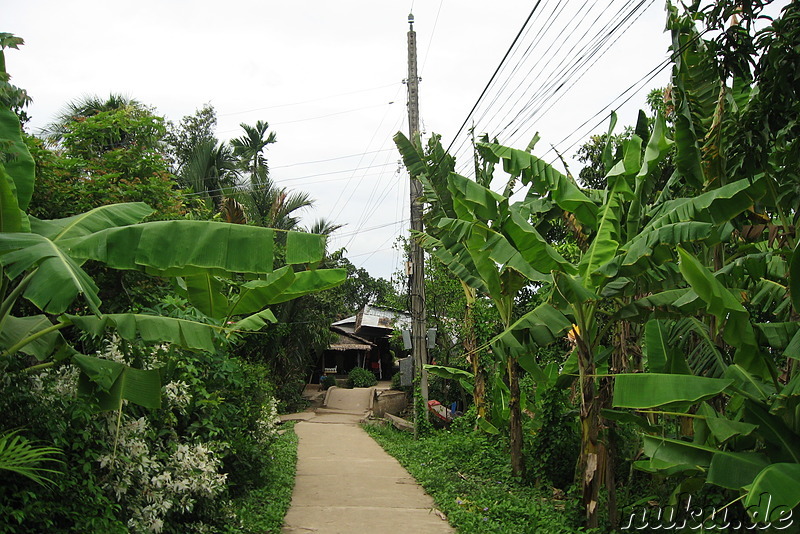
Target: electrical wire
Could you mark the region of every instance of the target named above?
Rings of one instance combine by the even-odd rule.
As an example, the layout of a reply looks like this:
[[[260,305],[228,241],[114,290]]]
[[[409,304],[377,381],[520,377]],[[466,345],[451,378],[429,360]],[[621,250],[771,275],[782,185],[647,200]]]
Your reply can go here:
[[[397,85],[400,82],[393,82],[393,83],[366,89],[363,89],[316,98],[297,102],[281,104],[251,109],[250,110],[231,112],[217,115],[223,117],[243,114],[272,109],[306,104],[350,95],[379,90]]]

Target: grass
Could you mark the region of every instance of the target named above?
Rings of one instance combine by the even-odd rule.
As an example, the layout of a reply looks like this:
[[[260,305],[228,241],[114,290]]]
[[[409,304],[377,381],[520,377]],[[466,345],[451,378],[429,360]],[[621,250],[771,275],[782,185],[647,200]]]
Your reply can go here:
[[[579,512],[576,507],[577,499],[554,499],[551,490],[543,491],[523,484],[511,475],[508,453],[503,444],[496,439],[470,430],[452,431],[436,431],[416,441],[410,434],[398,431],[391,427],[367,426],[366,431],[390,454],[400,462],[433,498],[438,509],[446,514],[450,522],[461,534],[476,533],[527,533],[570,534],[584,531],[575,526]]]
[[[244,496],[233,501],[233,509],[240,522],[236,532],[247,534],[279,533],[290,504],[295,480],[298,438],[293,429],[295,422],[288,422],[281,425],[285,432],[279,435],[269,449],[270,459],[263,474],[266,481],[264,485],[249,492]]]

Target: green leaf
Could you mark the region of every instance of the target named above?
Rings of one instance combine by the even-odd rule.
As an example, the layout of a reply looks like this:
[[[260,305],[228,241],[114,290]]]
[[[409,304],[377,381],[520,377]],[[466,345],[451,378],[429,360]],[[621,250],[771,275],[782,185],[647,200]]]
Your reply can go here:
[[[3,166],[6,172],[13,182],[18,206],[22,211],[27,210],[33,193],[34,183],[35,163],[27,147],[22,139],[20,121],[12,111],[6,108],[0,108],[0,143],[3,151],[6,155],[3,162]]]
[[[657,206],[651,214],[652,218],[642,231],[657,228],[669,224],[692,221],[712,223],[716,225],[724,225],[753,205],[755,201],[764,196],[765,186],[763,179],[750,180],[742,179],[701,194],[696,196],[683,198],[657,204]]]
[[[285,302],[312,293],[323,291],[337,286],[343,283],[347,277],[347,273],[346,269],[319,269],[311,271],[303,271],[296,273],[294,279],[287,289],[270,300],[269,304],[275,304]]]
[[[528,264],[541,273],[548,273],[556,269],[571,274],[577,273],[575,267],[570,263],[550,245],[528,221],[521,212],[521,206],[511,206],[510,211],[510,217],[505,220],[502,225],[502,231],[519,254]]]
[[[670,351],[668,326],[664,320],[652,319],[645,324],[645,331],[643,353],[647,360],[647,364],[649,371],[656,373],[663,373],[665,370]]]
[[[582,256],[578,268],[579,273],[587,287],[591,287],[591,276],[604,264],[612,260],[616,254],[619,247],[619,204],[616,191],[611,191],[604,205],[600,209],[597,233],[586,251]]]
[[[688,442],[662,437],[643,435],[643,439],[644,453],[652,459],[673,464],[697,467],[708,467],[714,454],[718,451],[713,448]]]
[[[572,322],[562,313],[549,304],[545,303],[524,315],[514,323],[505,331],[494,339],[492,345],[493,349],[497,350],[501,353],[516,355],[524,353],[536,347],[544,347],[561,338],[572,326]]]
[[[733,380],[711,378],[689,375],[660,374],[656,373],[638,373],[634,374],[617,374],[615,381],[613,407],[644,409],[672,405],[690,405],[717,395],[722,392],[733,383]]]
[[[272,311],[267,309],[251,315],[235,323],[228,328],[229,331],[257,331],[264,327],[268,323],[276,323],[277,319],[274,315]]]
[[[24,339],[53,326],[51,321],[45,314],[22,317],[7,316],[0,331],[0,344],[4,349],[8,349]],[[52,355],[58,345],[64,344],[65,341],[59,332],[53,331],[20,348],[20,352],[36,357],[39,361],[43,361]]]
[[[483,431],[489,434],[498,435],[500,432],[496,426],[495,426],[486,419],[482,417],[477,417],[476,422],[477,426]]]
[[[147,408],[156,409],[161,408],[161,384],[160,373],[157,369],[149,370],[144,370],[133,368],[118,362],[78,354],[73,357],[73,361],[83,372],[85,377],[79,387],[81,394],[93,396],[102,410],[116,410],[120,408],[122,399]],[[100,386],[100,390],[91,386],[86,380],[90,380]]]
[[[288,265],[272,272],[263,280],[253,280],[242,285],[238,296],[234,298],[229,312],[230,316],[247,315],[259,311],[271,303],[293,283],[295,276],[293,269]]]
[[[452,172],[448,178],[448,188],[452,195],[454,206],[459,214],[465,210],[479,220],[484,221],[495,220],[500,217],[500,205],[508,199],[482,186],[474,181]],[[462,210],[457,209],[460,205]]]
[[[417,149],[407,137],[403,133],[399,132],[394,135],[393,139],[403,159],[404,164],[412,177],[416,177],[425,173],[426,168],[421,156]]]
[[[794,463],[777,463],[764,468],[756,477],[744,501],[744,505],[754,520],[765,522],[776,522],[791,517],[791,510],[797,507],[800,502],[800,485],[796,484],[800,477],[800,464]]]
[[[57,242],[75,238],[85,237],[91,234],[102,230],[139,223],[154,212],[147,204],[139,203],[124,203],[102,206],[81,214],[61,219],[49,220],[40,220],[31,216],[31,231]]]
[[[13,182],[10,176],[8,176],[2,163],[0,161],[0,232],[4,232],[9,233],[22,231],[22,224],[21,211],[18,204]]]
[[[749,373],[746,369],[738,365],[734,364],[727,367],[724,378],[733,380],[733,386],[739,391],[755,401],[766,401],[769,397],[775,393],[775,387],[770,383],[765,382]]]
[[[757,323],[754,325],[757,331],[770,347],[777,349],[787,349],[795,336],[800,332],[800,324],[797,322],[778,322],[776,323]]]
[[[56,470],[42,467],[45,462],[64,462],[54,457],[63,453],[59,448],[35,445],[20,435],[18,430],[12,431],[4,431],[0,436],[0,470],[5,470],[24,476],[41,485],[54,482],[45,476],[46,473],[55,474],[60,472]]]
[[[763,454],[750,452],[740,452],[718,451],[713,454],[707,477],[707,482],[727,489],[738,490],[750,485],[762,470],[769,465],[769,460]]]
[[[790,281],[789,285],[790,291],[790,295],[795,312],[800,314],[800,241],[795,248],[790,262],[789,277]]]
[[[258,274],[272,272],[273,266],[274,230],[253,226],[207,221],[191,221],[181,220],[152,222],[102,230],[81,238],[68,240],[63,243],[73,257],[83,260],[91,259],[102,262],[115,269],[138,270],[161,276],[184,276],[207,273],[225,276],[234,273]]]
[[[99,307],[101,303],[97,293],[98,289],[91,278],[84,272],[78,264],[53,242],[45,237],[34,234],[15,233],[11,234],[0,234],[0,263],[6,267],[8,277],[14,279],[25,271],[38,267],[32,275],[29,283],[23,295],[43,311],[54,314],[64,313],[80,293],[83,295],[90,309],[96,314],[100,314]]]
[[[290,265],[299,264],[316,264],[323,260],[326,247],[326,236],[301,232],[291,231],[287,233],[286,250],[286,263]]]
[[[627,411],[623,411],[608,409],[602,409],[601,412],[602,417],[606,419],[628,424],[634,424],[640,427],[646,432],[654,433],[660,431],[660,428],[651,424],[646,418]]]
[[[423,367],[431,374],[447,380],[457,380],[463,378],[469,380],[474,380],[474,376],[471,372],[457,368],[429,364],[425,364]]]
[[[487,150],[487,154],[492,154],[497,158],[495,161],[503,160],[503,166],[505,171],[512,175],[521,177],[524,184],[532,184],[534,190],[541,196],[552,196],[553,201],[561,208],[574,214],[581,223],[589,228],[596,229],[598,209],[595,203],[584,194],[573,180],[558,171],[542,160],[526,152],[494,144],[479,143],[479,146]]]
[[[782,461],[789,461],[800,464],[800,437],[788,427],[780,417],[770,413],[759,403],[748,399],[745,401],[744,416],[745,420],[758,426],[757,432],[767,441],[778,447],[778,459]]]
[[[735,421],[718,415],[714,409],[706,403],[702,403],[697,411],[698,415],[705,416],[703,420],[716,440],[721,444],[736,436],[745,436],[751,434],[758,426],[740,421]]]
[[[737,349],[735,356],[735,362],[743,366],[751,373],[763,377],[771,376],[769,366],[774,365],[760,355],[754,329],[751,323],[749,314],[735,296],[704,266],[692,255],[678,246],[680,258],[680,271],[686,280],[701,299],[707,303],[707,311],[724,324],[723,339]]]
[[[221,319],[227,317],[229,305],[228,300],[222,293],[223,287],[223,283],[214,276],[206,273],[184,277],[189,302],[204,314],[215,319]]]
[[[135,341],[139,336],[144,341],[150,343],[173,343],[185,348],[213,352],[215,348],[212,337],[214,333],[222,329],[217,326],[181,319],[157,316],[136,314],[108,314],[100,317],[65,315],[77,328],[96,336],[103,336],[107,329],[115,329],[122,338],[129,341]]]

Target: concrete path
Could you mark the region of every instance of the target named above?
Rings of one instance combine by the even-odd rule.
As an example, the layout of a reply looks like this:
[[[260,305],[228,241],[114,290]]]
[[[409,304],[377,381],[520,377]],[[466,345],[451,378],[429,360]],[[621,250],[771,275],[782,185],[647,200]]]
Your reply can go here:
[[[337,408],[329,406],[326,411],[296,424],[295,431],[299,437],[297,473],[291,506],[284,520],[283,533],[333,533],[390,532],[394,534],[454,533],[442,513],[435,510],[433,501],[398,462],[384,451],[358,424],[364,413],[342,411],[331,413]]]

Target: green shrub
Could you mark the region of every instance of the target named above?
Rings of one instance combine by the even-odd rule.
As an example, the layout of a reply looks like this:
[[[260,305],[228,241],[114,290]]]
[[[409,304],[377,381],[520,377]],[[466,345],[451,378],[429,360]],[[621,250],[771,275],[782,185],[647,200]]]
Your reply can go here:
[[[527,474],[530,481],[536,484],[551,485],[561,489],[566,489],[573,483],[575,467],[580,451],[580,434],[574,409],[570,404],[568,392],[555,387],[540,388],[537,394],[535,409],[538,416],[534,419],[525,418],[525,429],[530,437],[524,441],[524,455],[527,467]]]
[[[357,367],[348,372],[348,384],[352,387],[370,387],[377,384],[377,380],[375,376],[372,372],[362,368]]]

